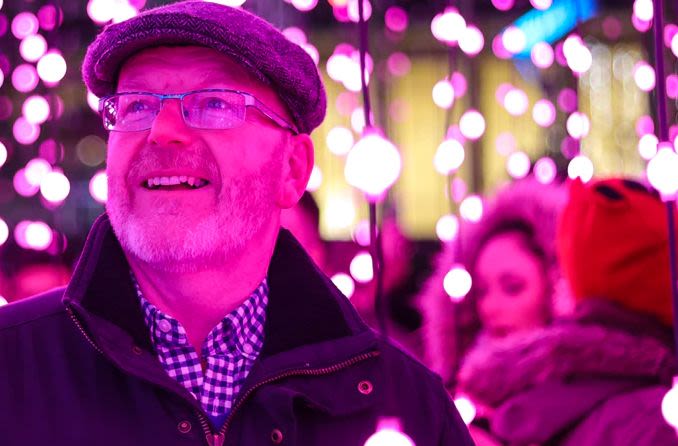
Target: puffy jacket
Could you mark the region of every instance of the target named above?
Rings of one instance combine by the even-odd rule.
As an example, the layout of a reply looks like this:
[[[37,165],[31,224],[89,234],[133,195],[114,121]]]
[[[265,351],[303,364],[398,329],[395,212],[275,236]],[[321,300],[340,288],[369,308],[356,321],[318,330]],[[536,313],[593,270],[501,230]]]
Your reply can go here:
[[[130,278],[129,267],[105,215],[95,221],[69,286],[0,308],[0,446],[67,446],[190,445],[363,445],[383,416],[399,417],[403,430],[419,445],[473,445],[464,426],[438,378],[413,359],[390,345],[365,326],[350,304],[317,268],[290,234],[282,229],[268,273],[270,291],[263,349],[237,399],[231,414],[221,429],[215,429],[197,401],[184,388],[166,374],[154,354]]]

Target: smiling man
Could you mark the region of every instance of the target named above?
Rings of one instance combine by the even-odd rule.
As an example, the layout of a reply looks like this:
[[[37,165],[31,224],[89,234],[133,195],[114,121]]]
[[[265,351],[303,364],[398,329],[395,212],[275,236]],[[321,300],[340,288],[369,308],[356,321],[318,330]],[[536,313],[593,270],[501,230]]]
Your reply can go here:
[[[105,213],[94,224],[69,286],[0,309],[0,445],[211,445],[362,445],[385,417],[396,419],[417,445],[471,445],[466,429],[436,376],[367,329],[350,304],[313,263],[290,233],[280,228],[280,212],[295,205],[304,192],[313,164],[313,147],[309,134],[324,118],[326,102],[323,84],[310,56],[266,22],[242,10],[195,0],[153,9],[127,21],[108,26],[88,49],[83,66],[84,83],[99,97],[103,125],[109,132],[107,167],[110,194]]]

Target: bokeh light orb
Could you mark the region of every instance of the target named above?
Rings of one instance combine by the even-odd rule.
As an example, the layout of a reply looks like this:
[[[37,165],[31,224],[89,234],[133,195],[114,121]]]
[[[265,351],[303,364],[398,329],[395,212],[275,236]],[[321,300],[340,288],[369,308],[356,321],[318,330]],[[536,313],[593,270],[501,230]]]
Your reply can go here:
[[[291,4],[298,10],[304,12],[310,11],[314,9],[317,5],[318,4],[318,0],[291,0]]]
[[[459,219],[454,215],[450,214],[446,214],[439,218],[436,224],[435,228],[436,234],[439,240],[443,242],[450,242],[454,240],[457,236],[459,232]]]
[[[503,42],[503,34],[501,33],[496,35],[492,40],[491,46],[493,54],[500,59],[508,59],[512,57],[512,53],[506,48]]]
[[[671,41],[671,50],[675,57],[678,57],[678,34],[675,34]]]
[[[463,114],[460,119],[459,124],[460,129],[465,138],[472,140],[477,140],[484,134],[486,126],[484,118],[480,112],[474,109],[470,109]]]
[[[461,202],[466,196],[468,191],[468,187],[466,183],[462,178],[457,177],[452,180],[449,192],[454,202],[457,203]]]
[[[504,83],[499,84],[496,90],[495,91],[495,98],[499,104],[503,105],[506,94],[512,89],[514,88],[513,85],[507,82],[502,82]]]
[[[545,128],[551,126],[555,121],[557,115],[555,105],[550,101],[546,99],[539,99],[535,104],[532,110],[532,116],[534,121],[541,127]]]
[[[462,33],[459,39],[459,47],[464,53],[472,57],[475,56],[481,52],[484,46],[485,41],[482,33],[479,28],[473,25],[468,25]]]
[[[481,197],[477,195],[470,195],[462,200],[459,209],[460,214],[463,219],[472,222],[478,222],[482,218],[483,212],[483,203]]]
[[[468,271],[462,265],[458,264],[453,266],[444,277],[443,282],[443,288],[450,298],[454,301],[461,301],[468,293],[471,289],[472,285],[472,278]]]
[[[665,395],[662,400],[661,409],[664,420],[675,429],[678,430],[678,377],[673,377],[673,384],[670,390]]]
[[[105,170],[100,170],[94,174],[89,183],[89,190],[90,194],[95,201],[99,203],[103,204],[107,202],[108,195],[107,176]]]
[[[647,32],[652,26],[653,21],[647,21],[640,19],[637,15],[633,14],[632,13],[631,20],[632,24],[634,28],[638,31],[642,33]]]
[[[35,186],[39,186],[45,177],[52,169],[50,163],[46,160],[42,158],[34,158],[27,162],[25,169],[25,178],[30,184]]]
[[[34,95],[27,98],[22,105],[22,113],[28,122],[34,124],[42,124],[47,120],[50,114],[50,109],[48,101],[42,96],[38,95]]]
[[[12,73],[11,81],[15,89],[20,92],[25,93],[29,92],[36,88],[39,82],[39,79],[37,71],[33,65],[29,64],[21,64],[16,67]]]
[[[353,132],[348,128],[340,126],[335,126],[327,133],[326,140],[326,144],[329,151],[334,154],[340,156],[346,155],[354,145],[354,139]]]
[[[400,174],[402,164],[400,154],[393,144],[374,130],[370,130],[356,143],[347,155],[344,173],[347,181],[350,185],[359,189],[367,195],[369,199],[378,199],[394,184]]]
[[[364,446],[415,446],[415,444],[409,436],[400,431],[400,430],[388,427],[379,428],[374,434],[369,437]]]
[[[323,177],[321,169],[316,165],[314,165],[309,179],[306,187],[306,191],[310,192],[314,192],[318,190],[322,185]]]
[[[644,61],[640,61],[634,66],[633,73],[633,77],[636,84],[642,91],[648,92],[654,89],[656,83],[656,79],[655,72],[654,68]]]
[[[589,158],[583,155],[578,155],[573,158],[568,165],[568,177],[573,180],[577,178],[580,178],[582,182],[586,183],[586,182],[590,181],[593,176],[594,172],[594,168],[593,164]]]
[[[86,8],[88,16],[97,24],[103,24],[109,21],[113,18],[115,6],[116,6],[115,2],[110,1],[106,0],[89,0]]]
[[[511,25],[503,31],[501,39],[504,47],[509,53],[514,54],[518,54],[524,50],[527,42],[527,38],[523,30],[513,25]]]
[[[507,156],[514,152],[517,148],[517,142],[514,135],[510,132],[503,132],[498,134],[495,140],[495,149],[500,155]]]
[[[67,69],[66,61],[64,59],[62,55],[57,52],[49,52],[42,57],[41,57],[37,64],[37,71],[40,78],[47,83],[54,84],[58,83],[65,76]]]
[[[49,247],[53,240],[53,232],[47,224],[41,221],[31,221],[25,227],[25,231],[24,235],[26,244],[28,248],[40,251],[45,250]]]
[[[40,191],[43,197],[49,202],[54,204],[63,202],[66,199],[70,192],[70,182],[64,174],[58,171],[51,171],[45,175],[40,184]]]
[[[572,34],[565,39],[562,48],[568,67],[576,74],[583,74],[591,68],[592,64],[592,55],[591,53],[580,36],[576,34]]]
[[[514,116],[519,116],[524,114],[528,110],[529,106],[529,101],[526,93],[522,90],[518,88],[511,88],[505,95],[503,100],[503,104],[508,113]]]
[[[651,133],[647,133],[639,138],[638,147],[638,152],[643,160],[650,160],[657,154],[658,148],[658,139],[655,135]]]
[[[650,133],[654,133],[654,122],[651,116],[647,115],[643,115],[636,120],[636,124],[635,128],[637,136],[641,137],[646,134]]]
[[[37,141],[40,135],[40,129],[39,125],[29,122],[25,117],[21,116],[14,122],[13,129],[13,133],[15,140],[21,144],[26,145],[30,145]]]
[[[3,144],[0,140],[0,168],[4,165],[8,158],[8,152],[7,148],[4,143]]]
[[[355,291],[355,283],[351,276],[345,273],[335,273],[331,278],[331,280],[336,287],[341,291],[344,296],[350,299],[353,295]]]
[[[468,88],[468,84],[466,78],[462,73],[456,71],[451,74],[451,81],[455,94],[455,98],[460,98],[464,96]]]
[[[52,4],[46,4],[41,7],[38,11],[37,15],[40,24],[40,28],[46,31],[52,31],[63,22],[63,11],[58,7]]]
[[[545,69],[550,67],[553,63],[555,58],[553,48],[546,42],[538,42],[532,47],[530,56],[533,64],[539,68]]]
[[[30,197],[36,194],[39,190],[39,184],[33,184],[27,180],[25,168],[21,168],[16,171],[13,177],[13,186],[16,192],[20,195],[24,197]]]
[[[295,26],[291,26],[284,29],[282,32],[285,37],[292,42],[298,44],[296,45],[301,45],[307,43],[307,37],[305,32],[300,28]]]
[[[437,82],[434,86],[432,92],[433,102],[439,107],[445,109],[451,108],[454,102],[455,97],[455,93],[452,84],[449,80],[445,79]]]
[[[443,175],[448,175],[457,171],[464,161],[465,155],[465,150],[463,144],[454,138],[447,138],[439,145],[434,156],[434,166],[437,172]]]
[[[536,9],[541,10],[546,10],[551,7],[552,3],[552,0],[530,0],[530,4]]]
[[[576,110],[578,106],[578,99],[576,91],[570,88],[564,88],[559,92],[557,100],[559,108],[566,113],[570,113]]]
[[[346,7],[346,9],[349,20],[355,23],[359,22],[359,0],[348,0]],[[372,6],[369,0],[362,0],[364,21],[368,21],[372,14]]]
[[[358,283],[366,283],[371,281],[374,277],[373,270],[372,258],[369,252],[365,251],[359,251],[350,262],[349,269],[351,275]]]
[[[365,118],[364,111],[362,107],[356,107],[351,114],[350,118],[352,130],[361,135],[365,127]]]
[[[678,99],[678,75],[674,74],[669,74],[666,78],[666,92],[667,96],[671,99]]]
[[[433,19],[431,25],[431,30],[433,35],[436,39],[449,45],[456,44],[461,37],[466,27],[466,22],[457,9],[453,7],[447,7],[443,13],[438,13]]]
[[[491,0],[491,2],[495,8],[499,10],[500,11],[507,11],[511,9],[515,4],[515,0]]]
[[[661,194],[664,199],[674,199],[678,192],[678,175],[675,174],[678,172],[678,155],[671,146],[670,143],[662,142],[659,146],[657,153],[648,163],[646,173],[650,184]]]
[[[37,33],[39,29],[39,21],[36,15],[31,12],[25,11],[17,14],[12,21],[11,26],[11,32],[17,39],[21,40],[30,35]]]
[[[566,122],[566,126],[568,134],[572,137],[579,140],[587,136],[590,130],[590,122],[588,117],[584,113],[580,112],[573,112],[568,118]]]
[[[25,37],[21,42],[19,48],[20,53],[23,59],[28,62],[36,62],[44,55],[47,50],[47,43],[44,37],[39,34],[35,34]]]
[[[633,6],[633,13],[640,21],[648,22],[652,20],[654,16],[654,10],[652,0],[635,0]]]
[[[512,178],[517,179],[521,179],[526,177],[529,173],[531,165],[531,162],[528,155],[525,152],[519,151],[513,153],[507,158],[506,167],[507,171]]]
[[[399,33],[403,32],[407,29],[409,22],[408,15],[406,11],[402,8],[397,6],[389,6],[385,13],[384,19],[386,27],[390,30],[394,32]]]
[[[457,410],[462,419],[467,426],[475,419],[477,412],[476,408],[472,401],[467,398],[462,396],[459,396],[454,399],[454,403]]]
[[[368,219],[363,219],[356,224],[352,231],[352,238],[359,246],[366,247],[370,246],[370,225]]]
[[[555,179],[557,174],[557,168],[556,164],[554,160],[548,157],[541,157],[535,164],[533,170],[536,180],[542,184],[548,184],[552,183]]]
[[[409,57],[405,53],[399,52],[395,52],[388,56],[387,63],[387,67],[390,73],[394,76],[404,76],[410,72],[412,64]]]
[[[4,244],[8,240],[9,236],[9,228],[6,222],[1,218],[0,219],[0,246]]]

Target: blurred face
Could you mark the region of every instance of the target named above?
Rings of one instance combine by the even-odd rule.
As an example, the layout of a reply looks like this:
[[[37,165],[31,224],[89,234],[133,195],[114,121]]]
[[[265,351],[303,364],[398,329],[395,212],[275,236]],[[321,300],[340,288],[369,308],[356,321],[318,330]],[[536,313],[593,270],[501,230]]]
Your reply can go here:
[[[240,127],[222,130],[205,130],[188,127],[182,118],[179,99],[167,99],[164,103],[150,130],[131,132],[110,132],[107,165],[109,192],[107,209],[114,230],[124,249],[141,260],[167,270],[197,270],[224,262],[248,245],[265,226],[278,224],[276,200],[280,188],[283,155],[289,135],[252,108],[248,108],[246,122]],[[173,94],[207,88],[225,88],[249,92],[282,116],[286,116],[285,110],[277,96],[271,89],[255,80],[239,65],[224,55],[204,47],[158,47],[145,50],[131,57],[121,68],[117,92],[144,92]],[[193,184],[167,185],[148,187],[148,181],[173,177],[193,178]]]
[[[547,281],[541,259],[526,248],[522,235],[514,231],[497,235],[487,241],[479,253],[475,266],[474,287],[477,298],[479,315],[484,328],[492,337],[502,337],[512,333],[536,328],[544,325],[548,319]]]

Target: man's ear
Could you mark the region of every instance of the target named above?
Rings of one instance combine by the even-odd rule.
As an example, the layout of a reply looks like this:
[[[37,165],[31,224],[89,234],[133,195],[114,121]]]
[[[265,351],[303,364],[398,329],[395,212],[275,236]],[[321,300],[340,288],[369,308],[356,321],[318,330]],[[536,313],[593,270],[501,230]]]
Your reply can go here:
[[[293,207],[299,200],[305,191],[314,165],[314,148],[313,143],[309,135],[304,134],[290,136],[283,162],[283,173],[281,181],[281,186],[277,202],[278,208],[285,209]]]

